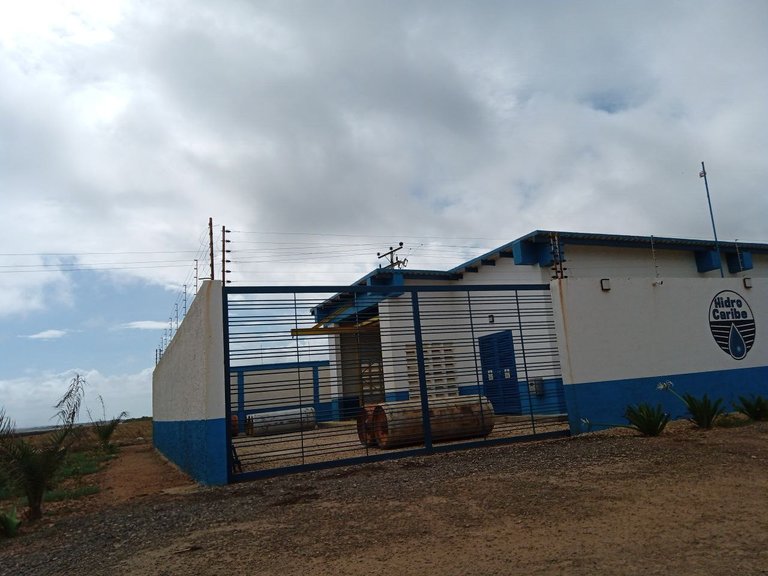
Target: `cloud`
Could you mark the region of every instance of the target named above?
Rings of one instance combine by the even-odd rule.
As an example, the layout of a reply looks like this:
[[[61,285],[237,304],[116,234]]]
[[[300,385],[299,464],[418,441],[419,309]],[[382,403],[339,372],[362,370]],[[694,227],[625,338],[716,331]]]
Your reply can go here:
[[[411,3],[254,3],[193,1],[156,3],[124,2],[115,10],[85,9],[83,18],[29,21],[0,50],[0,76],[6,80],[0,99],[0,178],[5,208],[0,223],[9,238],[24,238],[27,253],[72,252],[77,266],[103,266],[119,283],[134,279],[180,288],[196,257],[206,276],[205,239],[199,238],[209,215],[235,230],[348,234],[348,244],[370,244],[372,236],[390,236],[367,257],[339,258],[332,267],[320,257],[277,268],[281,255],[235,266],[237,280],[320,278],[375,267],[375,252],[407,235],[437,237],[444,254],[477,247],[454,238],[481,237],[487,249],[537,228],[709,238],[708,212],[698,175],[700,161],[707,161],[719,233],[724,239],[763,240],[768,200],[761,187],[767,177],[768,81],[768,5],[745,0],[703,6],[694,0],[671,3],[588,2],[553,8],[547,3]],[[49,271],[8,274],[0,315],[44,310],[66,286],[66,275]],[[412,266],[448,268],[464,259],[426,258],[424,251]]]
[[[148,330],[163,330],[168,328],[168,322],[155,321],[149,320],[145,320],[141,321],[135,321],[123,324],[118,327],[118,329],[125,329]]]
[[[45,330],[32,335],[18,336],[22,338],[34,339],[49,340],[58,339],[63,337],[70,331],[68,330],[48,329],[50,330]]]
[[[33,371],[19,378],[0,380],[0,407],[5,409],[6,415],[15,421],[18,428],[55,424],[55,405],[64,393],[72,379],[77,373],[86,380],[84,402],[79,421],[87,421],[87,407],[94,414],[101,415],[101,407],[97,396],[102,396],[106,408],[107,418],[124,410],[128,412],[130,417],[139,417],[151,415],[151,387],[152,369],[148,368],[135,373],[106,375],[97,370],[77,368],[61,372]]]

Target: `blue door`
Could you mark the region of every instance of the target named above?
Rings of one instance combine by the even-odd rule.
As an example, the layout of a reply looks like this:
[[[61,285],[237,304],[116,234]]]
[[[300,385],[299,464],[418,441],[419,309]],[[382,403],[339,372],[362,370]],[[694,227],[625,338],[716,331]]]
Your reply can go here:
[[[510,330],[500,332],[483,336],[478,339],[484,394],[492,404],[496,413],[503,414],[522,414],[516,369],[513,338]]]

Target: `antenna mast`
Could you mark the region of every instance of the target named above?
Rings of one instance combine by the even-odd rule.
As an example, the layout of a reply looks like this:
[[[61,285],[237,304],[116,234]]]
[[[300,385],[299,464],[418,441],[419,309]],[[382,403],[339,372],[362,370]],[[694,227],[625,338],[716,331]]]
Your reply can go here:
[[[702,168],[699,174],[699,177],[704,178],[706,192],[710,216],[712,225],[715,244],[715,248],[717,252],[720,270],[721,278],[725,277],[724,276],[722,261],[715,224],[708,185],[707,176],[704,163],[702,160],[701,165]]]

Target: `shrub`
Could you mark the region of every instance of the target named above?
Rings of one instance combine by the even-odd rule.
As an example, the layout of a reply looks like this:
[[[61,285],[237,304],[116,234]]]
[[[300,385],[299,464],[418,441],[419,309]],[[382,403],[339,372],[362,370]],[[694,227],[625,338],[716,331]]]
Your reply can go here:
[[[664,412],[661,403],[654,407],[644,403],[626,406],[625,417],[635,429],[645,436],[658,436],[663,431],[670,419],[670,415]]]
[[[100,396],[98,397],[102,407],[102,418],[95,420],[92,417],[90,411],[87,412],[91,420],[94,432],[102,449],[107,453],[115,452],[115,447],[111,442],[111,438],[117,427],[129,414],[124,411],[117,416],[110,419],[106,419],[106,413],[103,398]]]
[[[6,473],[11,481],[26,497],[29,510],[28,516],[31,521],[42,517],[42,506],[45,492],[53,487],[58,472],[76,435],[75,423],[78,415],[84,390],[84,380],[77,374],[71,382],[67,391],[57,404],[59,423],[58,427],[48,434],[42,442],[33,444],[25,438],[17,436],[14,424],[6,417],[4,411],[0,410],[0,460],[6,468]]]
[[[14,537],[17,535],[19,526],[21,525],[21,521],[17,517],[15,508],[13,508],[8,512],[0,512],[0,532],[4,533],[8,537]]]
[[[759,421],[764,421],[768,420],[768,400],[758,394],[758,396],[752,395],[749,399],[739,395],[739,403],[735,404],[734,407],[737,411],[747,416],[750,420]]]
[[[714,401],[710,400],[706,393],[701,399],[685,393],[682,397],[691,416],[691,421],[695,423],[699,428],[710,429],[713,427],[716,421],[724,412],[722,406],[723,400],[720,398]]]

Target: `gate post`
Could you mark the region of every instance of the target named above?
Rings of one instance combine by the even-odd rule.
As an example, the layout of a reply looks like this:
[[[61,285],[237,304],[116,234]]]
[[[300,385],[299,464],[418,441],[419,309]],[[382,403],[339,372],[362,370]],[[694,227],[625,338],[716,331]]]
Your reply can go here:
[[[222,318],[223,340],[224,364],[225,419],[226,451],[227,483],[232,483],[234,460],[234,445],[232,441],[231,425],[232,421],[231,398],[231,378],[230,347],[229,320],[228,291],[225,283],[222,283]],[[244,426],[244,419],[238,421],[238,426]],[[238,376],[242,377],[242,373]]]
[[[431,424],[429,410],[429,404],[423,347],[418,296],[418,293],[415,291],[411,293],[413,318],[417,360],[421,406],[425,448],[427,452],[432,452],[433,447],[432,443]]]

